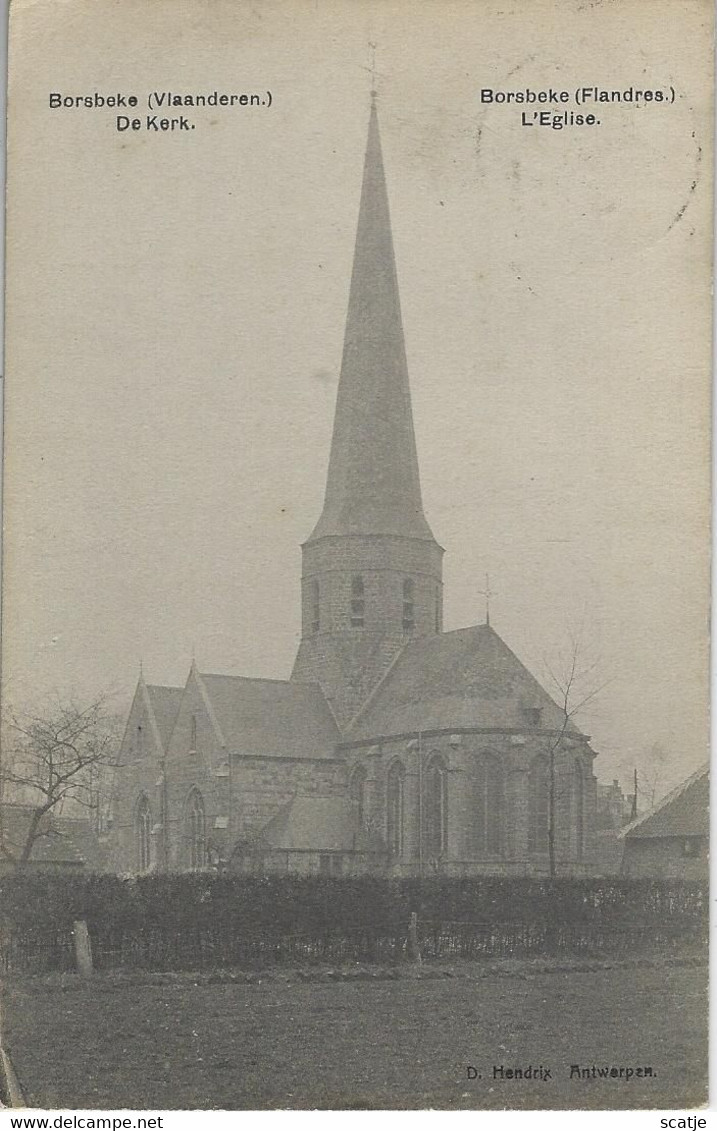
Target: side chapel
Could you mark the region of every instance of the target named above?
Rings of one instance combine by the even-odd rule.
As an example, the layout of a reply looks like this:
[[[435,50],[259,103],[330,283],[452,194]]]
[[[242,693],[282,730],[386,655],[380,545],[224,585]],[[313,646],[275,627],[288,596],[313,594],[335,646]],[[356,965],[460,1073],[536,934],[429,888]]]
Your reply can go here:
[[[375,100],[371,109],[342,362],[323,512],[302,550],[302,636],[289,681],[204,673],[193,663],[184,687],[155,686],[139,679],[121,747],[109,836],[115,869],[124,873],[214,868],[250,871],[465,875],[548,873],[551,763],[553,759],[554,849],[558,872],[587,873],[594,865],[596,787],[591,746],[488,623],[443,631],[442,547],[436,542],[423,511],[394,254]]]

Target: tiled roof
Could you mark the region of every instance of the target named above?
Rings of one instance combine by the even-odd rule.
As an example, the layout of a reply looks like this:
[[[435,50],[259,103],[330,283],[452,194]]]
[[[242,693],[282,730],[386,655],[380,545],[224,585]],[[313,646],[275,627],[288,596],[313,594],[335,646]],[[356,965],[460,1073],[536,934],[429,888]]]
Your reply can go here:
[[[340,736],[337,726],[319,686],[286,681],[256,679],[201,673],[200,677],[228,747],[237,753],[298,758],[330,758],[335,756],[335,749]]]
[[[689,777],[664,798],[655,808],[630,823],[621,830],[620,836],[627,838],[647,838],[709,836],[709,766],[705,765]]]
[[[372,842],[368,834],[358,829],[355,811],[349,799],[338,797],[324,797],[296,796],[262,829],[262,841],[273,848],[282,850],[335,852],[356,850],[365,851],[375,851],[381,846]]]
[[[163,747],[166,749],[175,722],[184,688],[147,684],[146,688],[160,735]]]
[[[89,870],[96,871],[105,871],[109,864],[108,856],[106,847],[100,843],[90,821],[87,817],[58,817],[53,820],[53,825],[58,835],[71,842],[77,855]]]
[[[30,859],[31,863],[43,865],[83,865],[85,861],[75,838],[67,827],[63,827],[62,820],[45,815],[41,823],[42,834],[35,840]],[[21,853],[25,844],[33,811],[33,806],[5,803],[2,808],[3,839],[10,853],[15,857]]]
[[[539,729],[561,730],[566,716],[490,626],[480,625],[415,640],[406,646],[382,683],[347,732],[346,739],[350,741],[422,731],[470,728],[505,729],[524,731],[531,729],[530,709],[540,708]],[[570,721],[566,729],[573,735],[580,733]]]

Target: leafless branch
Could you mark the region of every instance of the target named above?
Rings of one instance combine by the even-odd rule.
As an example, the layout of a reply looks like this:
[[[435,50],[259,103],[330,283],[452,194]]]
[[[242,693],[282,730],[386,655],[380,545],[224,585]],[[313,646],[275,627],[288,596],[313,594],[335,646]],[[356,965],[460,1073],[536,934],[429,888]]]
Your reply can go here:
[[[52,814],[58,812],[66,800],[83,807],[95,808],[98,803],[98,784],[104,769],[114,765],[118,741],[117,719],[107,708],[105,697],[101,697],[83,706],[73,701],[58,702],[44,712],[30,711],[20,714],[10,709],[6,711],[3,726],[2,756],[0,769],[0,855],[19,866],[30,861],[34,844],[42,837],[50,835]],[[10,845],[6,826],[11,815],[10,800],[22,802],[23,816],[13,815],[14,822],[22,825],[22,846]]]

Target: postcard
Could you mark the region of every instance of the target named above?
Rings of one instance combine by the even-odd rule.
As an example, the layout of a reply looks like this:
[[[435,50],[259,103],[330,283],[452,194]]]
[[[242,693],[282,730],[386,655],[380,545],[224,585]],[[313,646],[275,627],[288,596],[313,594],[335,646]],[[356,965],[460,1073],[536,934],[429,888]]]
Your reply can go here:
[[[11,1107],[138,1112],[332,1109],[563,1110],[694,1108],[707,1102],[709,488],[713,151],[712,6],[704,0],[598,1],[404,0],[13,0],[9,44],[0,903],[2,1103]]]

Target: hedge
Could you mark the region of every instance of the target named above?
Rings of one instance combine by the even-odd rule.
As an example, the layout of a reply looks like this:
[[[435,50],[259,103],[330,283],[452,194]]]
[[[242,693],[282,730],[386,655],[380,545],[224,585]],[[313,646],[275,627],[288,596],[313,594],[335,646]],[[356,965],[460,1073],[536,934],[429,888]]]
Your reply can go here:
[[[74,919],[86,919],[91,931],[193,931],[211,925],[219,929],[281,935],[331,930],[402,929],[414,910],[422,921],[446,921],[587,923],[618,927],[672,921],[686,930],[703,927],[707,917],[707,892],[700,883],[638,879],[527,878],[493,877],[404,879],[276,876],[256,877],[209,874],[157,874],[131,878],[108,875],[77,877],[46,873],[14,873],[0,876],[0,928],[6,931],[59,932],[70,930]]]

